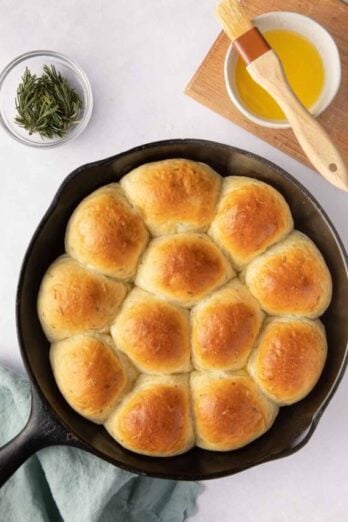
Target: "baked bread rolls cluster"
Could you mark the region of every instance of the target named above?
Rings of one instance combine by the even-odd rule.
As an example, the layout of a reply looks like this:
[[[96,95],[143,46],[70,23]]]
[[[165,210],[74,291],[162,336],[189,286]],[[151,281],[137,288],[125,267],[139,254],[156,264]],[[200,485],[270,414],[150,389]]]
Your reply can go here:
[[[312,241],[294,228],[291,212],[283,196],[271,186],[252,178],[235,176],[223,178],[207,165],[184,159],[169,159],[140,166],[123,177],[120,183],[112,183],[93,192],[76,207],[67,226],[65,242],[66,252],[49,267],[42,281],[38,297],[38,313],[44,332],[51,343],[50,362],[58,388],[71,407],[92,422],[102,424],[116,441],[128,450],[149,456],[164,457],[181,454],[196,446],[213,451],[230,451],[244,446],[265,433],[272,425],[280,407],[299,401],[313,389],[324,367],[327,351],[325,330],[319,319],[330,303],[332,290],[331,276],[322,256]]]

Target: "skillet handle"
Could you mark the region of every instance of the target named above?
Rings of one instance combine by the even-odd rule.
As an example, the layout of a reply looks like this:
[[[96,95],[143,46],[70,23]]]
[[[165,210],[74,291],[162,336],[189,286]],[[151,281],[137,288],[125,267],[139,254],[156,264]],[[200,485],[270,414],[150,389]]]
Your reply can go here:
[[[80,446],[79,442],[77,438],[66,430],[50,412],[47,407],[42,401],[34,388],[32,388],[32,397],[30,414],[27,423],[21,432],[0,449],[0,488],[25,461],[37,451],[45,447],[55,445],[67,445]]]

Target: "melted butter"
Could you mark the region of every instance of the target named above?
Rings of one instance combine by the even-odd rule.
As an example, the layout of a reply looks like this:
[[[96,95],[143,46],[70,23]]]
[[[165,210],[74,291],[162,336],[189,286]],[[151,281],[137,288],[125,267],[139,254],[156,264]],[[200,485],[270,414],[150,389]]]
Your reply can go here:
[[[281,59],[287,78],[293,90],[307,108],[311,108],[319,98],[323,88],[325,77],[323,62],[319,53],[315,47],[308,39],[293,31],[285,30],[271,30],[264,33],[265,38]],[[236,66],[236,84],[239,97],[251,112],[260,117],[273,120],[284,120],[285,116],[279,106],[265,90],[254,82],[246,69],[244,62],[239,57]]]

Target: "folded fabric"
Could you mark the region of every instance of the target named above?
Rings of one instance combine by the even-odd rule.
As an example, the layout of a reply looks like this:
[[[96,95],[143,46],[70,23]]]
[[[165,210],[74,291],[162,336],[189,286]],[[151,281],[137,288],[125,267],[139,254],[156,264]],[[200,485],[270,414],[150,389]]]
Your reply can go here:
[[[192,482],[179,482],[138,476],[119,469],[79,449],[66,447],[50,447],[40,451],[25,463],[0,490],[0,519],[9,522],[53,522],[63,520],[67,522],[181,522],[195,511],[196,498],[201,488],[199,484]],[[26,379],[5,368],[0,366],[0,446],[4,444],[21,430],[28,416],[30,407],[30,384]]]

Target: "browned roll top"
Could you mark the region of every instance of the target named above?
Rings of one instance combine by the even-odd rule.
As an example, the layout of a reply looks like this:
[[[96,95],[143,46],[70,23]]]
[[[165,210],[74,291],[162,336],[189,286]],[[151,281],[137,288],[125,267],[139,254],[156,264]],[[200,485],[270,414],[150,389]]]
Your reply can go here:
[[[125,352],[139,369],[147,373],[176,373],[189,371],[191,367],[190,362],[190,328],[188,312],[178,307],[139,289],[134,289],[128,296],[112,329],[112,335],[119,348]]]
[[[183,243],[167,247],[165,254],[165,259],[161,266],[162,270],[161,278],[164,285],[174,292],[179,291],[186,291],[187,295],[198,294],[202,292],[206,287],[214,284],[217,277],[223,269],[223,264],[219,255],[212,249],[208,249],[198,243],[187,244]]]
[[[193,437],[187,381],[186,377],[165,377],[142,376],[137,384],[133,392],[126,398],[107,423],[106,427],[119,442],[131,450],[150,455],[168,456],[178,454],[188,450],[193,444]]]
[[[165,386],[161,386],[153,390],[146,390],[139,397],[135,397],[128,403],[126,412],[124,412],[119,421],[119,428],[124,437],[128,438],[137,450],[155,451],[160,453],[165,452],[172,452],[184,442],[181,433],[185,420],[185,411],[187,407],[185,400],[180,391]]]
[[[205,164],[183,159],[170,159],[151,163],[143,165],[130,172],[122,179],[121,184],[131,202],[139,208],[152,234],[156,236],[163,234],[197,230],[201,230],[207,227],[213,217],[221,181],[221,179],[215,171]]]
[[[80,335],[57,343],[51,347],[50,357],[52,368],[58,385],[62,393],[71,406],[81,414],[95,422],[102,422],[106,420],[112,408],[120,398],[134,377],[134,372],[127,373],[128,366],[124,367],[115,351],[110,337],[100,336]]]
[[[273,315],[283,315],[287,314],[311,317],[317,317],[323,313],[331,300],[332,286],[330,273],[319,251],[309,238],[299,232],[295,231],[286,239],[272,248],[252,262],[247,268],[245,279],[250,290],[260,302],[263,309]]]
[[[280,239],[290,231],[293,225],[291,214],[288,206],[281,194],[272,187],[264,183],[248,178],[236,176],[224,179],[222,197],[219,203],[216,214],[209,232],[213,238],[230,256],[236,267],[242,267],[257,255],[263,252],[266,248]]]
[[[107,332],[120,304],[125,297],[127,289],[123,283],[104,277],[84,268],[75,261],[67,256],[61,256],[49,268],[42,281],[38,298],[38,312],[42,326],[49,340],[54,341],[80,333],[93,332],[91,331]]]
[[[236,374],[193,373],[192,380],[193,404],[197,435],[197,443],[200,447],[217,451],[225,451],[241,447],[263,434],[271,425],[277,413],[277,408],[260,393],[257,387],[248,376]]]
[[[201,234],[186,233],[174,235],[156,239],[150,245],[148,250],[138,271],[136,282],[139,286],[153,293],[157,293],[175,301],[184,306],[190,306],[229,279],[234,273],[231,266],[213,242]]]
[[[283,319],[274,319],[268,322],[258,344],[257,348],[250,361],[248,367],[251,374],[266,394],[280,404],[290,404],[299,400],[309,393],[319,378],[325,362],[327,350],[325,330],[319,321],[312,321],[304,319],[285,318]]]
[[[192,347],[194,364],[197,369],[205,370],[236,370],[244,367],[260,328],[263,316],[258,303],[245,286],[235,279],[224,287],[213,294],[194,308],[192,312]]]
[[[148,240],[148,234],[140,215],[129,205],[120,188],[116,183],[101,188],[83,200],[74,212],[68,225],[66,237],[66,248],[68,253],[82,263],[94,268],[107,275],[124,279],[130,278],[134,273],[140,255]]]

